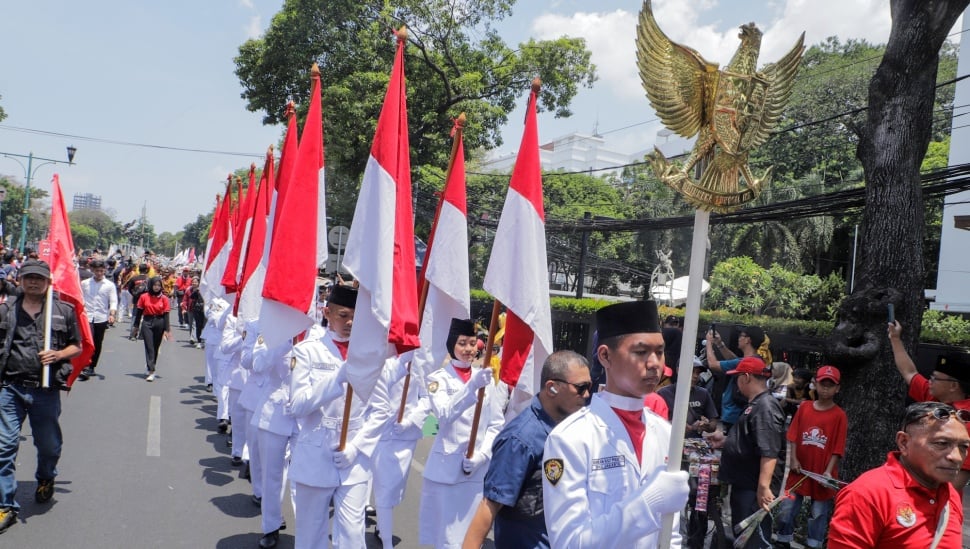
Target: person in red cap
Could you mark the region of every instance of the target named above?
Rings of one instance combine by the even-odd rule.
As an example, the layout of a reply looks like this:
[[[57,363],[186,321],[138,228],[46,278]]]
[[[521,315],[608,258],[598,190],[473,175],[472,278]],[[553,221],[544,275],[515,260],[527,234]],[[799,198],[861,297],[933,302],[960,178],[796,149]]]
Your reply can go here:
[[[958,409],[970,410],[970,361],[965,354],[950,354],[939,357],[932,375],[928,379],[919,373],[914,362],[906,351],[900,337],[903,328],[898,321],[888,324],[888,334],[896,366],[908,388],[908,397],[916,402],[937,401],[949,404]],[[970,479],[970,455],[961,468],[960,473],[954,481],[954,485],[961,493]]]
[[[831,478],[838,478],[838,465],[844,453],[847,433],[847,415],[833,400],[840,388],[840,373],[837,368],[827,365],[821,367],[815,375],[817,400],[803,402],[795,413],[787,433],[789,466],[790,470],[785,490],[789,490],[804,477],[803,471],[819,474]],[[779,526],[776,547],[789,548],[793,536],[795,521],[804,497],[810,498],[812,502],[806,545],[810,547],[822,547],[834,503],[835,491],[811,479],[806,479],[795,490],[794,497],[786,498],[781,505]]]
[[[737,422],[729,432],[722,452],[719,478],[721,483],[731,485],[730,501],[732,524],[736,525],[759,509],[769,510],[769,506],[775,498],[770,485],[783,442],[785,415],[780,403],[773,396],[768,387],[771,370],[759,356],[745,356],[727,375],[736,377],[738,390],[748,401]],[[746,547],[771,548],[771,513],[762,520],[758,535],[753,536]]]

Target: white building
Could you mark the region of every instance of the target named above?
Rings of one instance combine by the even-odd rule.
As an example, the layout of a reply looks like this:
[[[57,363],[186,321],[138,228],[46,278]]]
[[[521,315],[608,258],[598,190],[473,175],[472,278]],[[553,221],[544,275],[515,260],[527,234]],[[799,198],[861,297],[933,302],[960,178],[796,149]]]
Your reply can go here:
[[[935,299],[930,305],[932,309],[963,313],[970,313],[970,256],[967,252],[970,248],[970,190],[946,197],[943,213],[937,285]],[[954,117],[949,156],[949,165],[953,166],[970,163],[970,128],[959,122]],[[970,104],[970,80],[960,80],[956,85],[953,104],[957,106]],[[970,69],[970,54],[967,49],[961,48],[958,64],[957,74],[967,74]],[[963,18],[963,33],[970,31],[970,18],[966,12]],[[965,113],[965,108],[955,107],[953,116],[957,117]]]
[[[652,148],[630,153],[624,153],[609,148],[605,139],[598,135],[588,135],[575,132],[557,138],[540,146],[540,162],[543,169],[548,171],[581,172],[586,171],[596,176],[621,172],[624,165],[643,161],[646,154],[652,152]],[[662,130],[657,137],[656,145],[668,158],[684,154],[692,145],[692,141],[681,138],[668,130]],[[511,152],[488,158],[481,163],[481,170],[491,172],[511,172],[518,152]]]

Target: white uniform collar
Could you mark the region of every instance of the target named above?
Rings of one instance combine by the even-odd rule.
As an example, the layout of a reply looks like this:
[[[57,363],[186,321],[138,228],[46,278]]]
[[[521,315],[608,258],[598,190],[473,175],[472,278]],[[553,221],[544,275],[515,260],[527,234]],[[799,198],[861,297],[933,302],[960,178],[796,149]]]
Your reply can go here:
[[[327,332],[332,340],[332,341],[336,342],[340,342],[340,343],[349,341],[349,337],[345,338],[340,336],[333,330],[328,327]]]
[[[631,411],[642,411],[644,407],[643,398],[621,396],[605,391],[597,393],[610,407],[622,410]]]
[[[455,359],[452,359],[450,363],[453,368],[468,369],[472,367],[472,364]]]

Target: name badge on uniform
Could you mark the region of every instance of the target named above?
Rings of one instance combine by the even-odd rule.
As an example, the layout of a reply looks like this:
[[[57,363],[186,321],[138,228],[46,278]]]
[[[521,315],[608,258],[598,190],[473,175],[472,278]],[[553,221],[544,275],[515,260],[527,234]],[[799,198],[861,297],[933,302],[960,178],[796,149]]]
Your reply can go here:
[[[604,470],[608,469],[625,467],[626,463],[625,456],[613,456],[601,458],[597,458],[592,461],[592,471]]]

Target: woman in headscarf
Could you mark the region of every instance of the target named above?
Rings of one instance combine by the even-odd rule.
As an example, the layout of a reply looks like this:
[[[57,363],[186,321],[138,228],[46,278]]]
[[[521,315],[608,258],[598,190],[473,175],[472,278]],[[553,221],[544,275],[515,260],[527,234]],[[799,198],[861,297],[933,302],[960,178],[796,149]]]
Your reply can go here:
[[[772,376],[768,386],[777,400],[783,401],[787,394],[787,387],[793,383],[792,367],[786,362],[775,362],[771,364],[772,372]]]
[[[152,382],[156,379],[155,371],[159,348],[163,337],[171,341],[171,332],[169,316],[170,308],[169,299],[163,293],[163,283],[161,277],[153,277],[148,282],[148,291],[143,293],[139,298],[136,307],[142,311],[141,334],[144,343],[147,373],[146,381]]]

